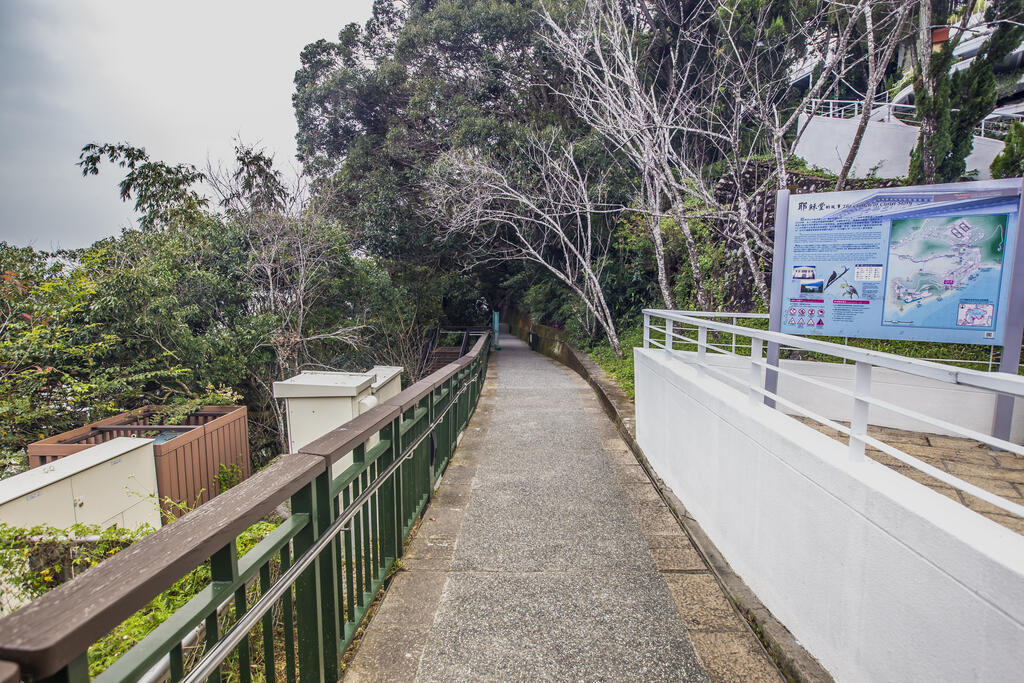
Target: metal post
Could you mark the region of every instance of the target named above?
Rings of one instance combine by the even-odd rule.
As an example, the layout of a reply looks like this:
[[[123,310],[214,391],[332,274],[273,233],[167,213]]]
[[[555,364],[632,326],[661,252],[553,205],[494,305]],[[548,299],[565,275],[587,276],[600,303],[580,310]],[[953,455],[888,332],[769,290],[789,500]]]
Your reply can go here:
[[[749,375],[748,394],[751,403],[756,404],[760,401],[762,397],[761,393],[757,390],[762,388],[762,377],[761,368],[759,364],[762,359],[762,339],[753,337],[751,339],[751,349]]]
[[[1022,191],[1018,207],[1018,224],[1015,239],[1013,263],[1006,311],[1002,314],[1005,322],[1003,345],[998,371],[1017,375],[1019,372],[1022,338],[1024,338],[1024,249],[1020,245],[1024,223],[1024,181],[1022,181]],[[1009,440],[1011,432],[1014,404],[1014,397],[998,393],[993,418],[992,436],[1005,440]]]
[[[295,582],[295,619],[296,617],[299,672],[300,683],[323,680],[322,655],[319,605],[317,593],[317,565],[312,563]],[[316,540],[317,523],[314,502],[314,486],[312,482],[292,495],[291,504],[293,514],[309,514],[309,522],[296,536],[293,541],[293,551],[296,558],[300,557],[313,546]]]
[[[707,341],[707,328],[703,326],[698,326],[698,344],[697,357],[698,373],[701,375],[705,374],[706,351]]]
[[[788,213],[790,193],[788,189],[777,191],[772,282],[769,316],[769,330],[773,332],[781,332],[781,325],[783,306],[783,290],[785,282],[785,263],[787,239]],[[769,367],[765,376],[765,390],[771,393],[777,393],[778,381],[778,372]],[[779,362],[779,344],[770,341],[767,346],[767,362],[769,366],[777,367]],[[765,404],[774,408],[774,400],[765,396]]]
[[[337,652],[339,628],[344,627],[338,621],[341,602],[335,595],[335,587],[339,585],[337,570],[334,561],[336,551],[332,545],[330,551],[320,553],[316,563],[320,606],[319,623],[321,629],[320,640],[322,664],[325,680],[337,680],[341,653]],[[325,472],[317,476],[313,483],[316,538],[321,537],[334,520],[335,505],[330,495],[331,469],[329,464]],[[244,601],[244,587],[242,597]]]
[[[863,361],[857,361],[855,369],[855,383],[853,408],[851,420],[851,432],[849,442],[849,459],[856,462],[863,460],[865,452],[865,443],[862,438],[867,433],[867,423],[870,404],[865,399],[870,397],[871,388],[870,387],[872,366],[868,363]]]
[[[647,349],[650,348],[650,331],[651,317],[649,313],[645,312],[644,313],[643,343],[643,348]]]

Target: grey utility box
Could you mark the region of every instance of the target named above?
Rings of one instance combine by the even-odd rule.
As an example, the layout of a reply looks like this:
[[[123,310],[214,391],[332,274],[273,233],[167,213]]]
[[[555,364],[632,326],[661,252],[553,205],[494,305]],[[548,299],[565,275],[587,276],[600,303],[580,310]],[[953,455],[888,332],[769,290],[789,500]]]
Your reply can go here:
[[[401,367],[389,366],[376,366],[365,373],[318,371],[304,371],[292,378],[274,383],[274,396],[286,402],[289,453],[295,453],[309,443],[397,394],[401,391]],[[336,475],[351,463],[351,457],[347,456],[337,462],[333,470]]]

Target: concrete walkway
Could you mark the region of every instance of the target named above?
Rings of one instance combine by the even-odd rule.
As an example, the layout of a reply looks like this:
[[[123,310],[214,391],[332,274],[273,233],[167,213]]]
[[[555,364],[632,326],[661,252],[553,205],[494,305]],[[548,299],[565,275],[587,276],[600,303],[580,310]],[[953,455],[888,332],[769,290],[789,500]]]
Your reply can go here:
[[[590,387],[570,370],[530,350],[517,338],[505,336],[492,362],[478,409],[388,592],[374,616],[346,672],[346,681],[506,681],[511,680],[780,681],[777,670],[731,604],[601,409]]]

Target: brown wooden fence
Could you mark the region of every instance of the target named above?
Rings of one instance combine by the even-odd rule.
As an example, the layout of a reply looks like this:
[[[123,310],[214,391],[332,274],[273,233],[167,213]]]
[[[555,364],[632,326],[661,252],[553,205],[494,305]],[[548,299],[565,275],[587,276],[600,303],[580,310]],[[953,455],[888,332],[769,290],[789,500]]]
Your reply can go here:
[[[30,467],[37,467],[121,436],[151,436],[155,433],[173,437],[153,445],[159,498],[172,500],[190,507],[204,503],[220,492],[217,477],[222,465],[228,468],[238,466],[239,481],[249,478],[251,470],[246,408],[242,406],[207,406],[183,419],[179,425],[155,424],[157,409],[150,407],[124,413],[30,444],[27,449]],[[177,506],[164,506],[170,511]]]

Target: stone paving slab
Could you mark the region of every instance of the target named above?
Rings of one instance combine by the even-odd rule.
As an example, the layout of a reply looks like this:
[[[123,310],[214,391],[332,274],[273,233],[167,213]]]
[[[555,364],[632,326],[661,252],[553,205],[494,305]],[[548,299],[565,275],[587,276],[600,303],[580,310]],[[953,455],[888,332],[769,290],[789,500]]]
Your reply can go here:
[[[777,669],[728,599],[599,404],[591,388],[573,372],[530,350],[514,337],[502,337],[503,350],[494,355],[476,414],[403,560],[403,567],[369,626],[344,678],[361,681],[450,681],[563,680],[782,681]]]
[[[1024,506],[1024,456],[994,450],[975,440],[884,427],[868,426],[869,434],[902,450],[912,456],[992,493]],[[956,489],[874,448],[866,448],[866,456],[1020,534],[1024,534],[1024,520],[993,505]],[[848,443],[848,436],[805,417],[794,417],[800,421],[844,444]]]

